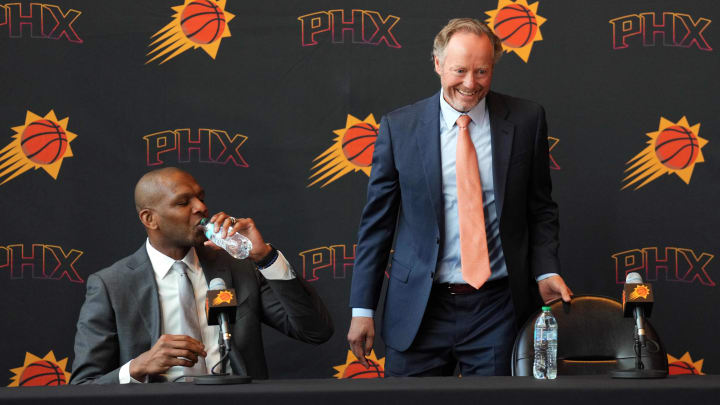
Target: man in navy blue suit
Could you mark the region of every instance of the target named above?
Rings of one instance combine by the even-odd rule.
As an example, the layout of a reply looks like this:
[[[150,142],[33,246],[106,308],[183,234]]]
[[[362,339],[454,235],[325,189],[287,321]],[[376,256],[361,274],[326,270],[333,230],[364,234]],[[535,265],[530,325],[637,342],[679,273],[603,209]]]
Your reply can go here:
[[[494,67],[502,52],[501,42],[486,25],[475,19],[453,19],[436,36],[433,51],[435,69],[441,80],[441,91],[431,97],[389,113],[381,121],[368,188],[368,200],[362,214],[350,298],[353,316],[348,335],[351,350],[365,366],[376,336],[374,319],[390,251],[394,248],[381,328],[386,346],[385,372],[389,376],[451,375],[458,370],[463,375],[509,375],[512,344],[518,327],[544,302],[560,298],[569,302],[572,293],[559,274],[558,245],[558,208],[552,198],[545,110],[535,103],[489,91]],[[460,126],[470,137],[477,161],[482,193],[479,209],[484,216],[486,246],[471,248],[487,250],[488,278],[476,289],[463,278],[458,210],[458,183],[456,177],[456,148]],[[469,124],[458,125],[460,116],[470,116]]]

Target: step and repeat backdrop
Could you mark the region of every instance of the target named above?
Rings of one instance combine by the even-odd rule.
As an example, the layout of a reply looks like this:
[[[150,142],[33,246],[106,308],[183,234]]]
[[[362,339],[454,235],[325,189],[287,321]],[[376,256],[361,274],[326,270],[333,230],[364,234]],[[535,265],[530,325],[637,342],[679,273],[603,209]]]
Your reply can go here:
[[[303,1],[203,0],[103,1],[86,0],[0,1],[0,99],[0,290],[1,316],[0,383],[8,386],[62,384],[70,377],[75,326],[89,275],[138,249],[146,238],[133,206],[133,185],[143,173],[163,166],[177,166],[192,173],[205,188],[210,212],[225,211],[236,217],[253,217],[265,237],[285,253],[299,276],[310,282],[325,300],[334,318],[336,333],[327,344],[312,346],[290,340],[272,329],[265,329],[266,351],[273,378],[349,378],[382,376],[385,351],[380,339],[371,356],[376,366],[368,372],[356,368],[345,339],[350,319],[348,301],[359,218],[365,199],[375,137],[382,114],[432,95],[441,88],[430,59],[433,36],[452,17],[474,17],[487,22],[503,40],[504,54],[495,69],[493,90],[539,102],[547,109],[554,197],[560,206],[562,272],[576,294],[599,294],[619,298],[626,273],[636,271],[654,285],[656,301],[651,320],[666,346],[672,373],[720,373],[720,346],[714,343],[720,327],[715,311],[720,305],[720,226],[718,180],[720,176],[720,55],[720,2],[695,0],[632,1],[506,0],[444,1],[321,0]]]

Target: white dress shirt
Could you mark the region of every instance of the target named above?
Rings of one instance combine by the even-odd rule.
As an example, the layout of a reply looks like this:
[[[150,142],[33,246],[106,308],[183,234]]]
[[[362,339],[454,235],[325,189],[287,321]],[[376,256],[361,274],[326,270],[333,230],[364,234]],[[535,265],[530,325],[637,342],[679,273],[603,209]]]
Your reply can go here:
[[[147,238],[146,247],[153,269],[158,289],[162,323],[161,328],[161,334],[181,334],[180,316],[178,302],[178,287],[177,280],[179,275],[169,270],[176,261],[155,249]],[[199,357],[198,361],[205,361],[208,374],[220,359],[219,346],[219,328],[215,325],[208,325],[205,310],[205,302],[208,286],[205,276],[194,248],[191,248],[182,260],[188,267],[188,277],[192,284],[200,327],[207,357]],[[280,251],[278,251],[278,258],[272,265],[265,269],[259,270],[266,279],[275,280],[286,280],[295,278],[289,264]],[[121,367],[119,374],[120,383],[139,382],[130,376],[130,365],[132,360]],[[184,374],[186,368],[182,366],[173,366],[163,375],[170,381]]]

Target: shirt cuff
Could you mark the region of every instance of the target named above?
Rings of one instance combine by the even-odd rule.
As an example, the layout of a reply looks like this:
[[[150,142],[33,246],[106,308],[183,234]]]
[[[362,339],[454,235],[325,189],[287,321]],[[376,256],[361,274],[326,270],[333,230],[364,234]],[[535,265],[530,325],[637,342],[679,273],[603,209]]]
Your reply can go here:
[[[146,376],[143,382],[137,380],[131,377],[130,372],[130,366],[131,360],[122,366],[119,371],[119,384],[138,383],[147,383],[148,377]]]
[[[368,317],[373,318],[374,316],[374,310],[365,308],[352,308],[352,317]]]
[[[259,269],[260,273],[268,280],[291,280],[296,278],[295,274],[292,268],[284,256],[281,251],[277,250],[278,257],[273,264],[268,267],[263,269]]]
[[[536,278],[536,282],[546,279],[553,276],[557,276],[559,274],[557,273],[547,273],[541,275]]]

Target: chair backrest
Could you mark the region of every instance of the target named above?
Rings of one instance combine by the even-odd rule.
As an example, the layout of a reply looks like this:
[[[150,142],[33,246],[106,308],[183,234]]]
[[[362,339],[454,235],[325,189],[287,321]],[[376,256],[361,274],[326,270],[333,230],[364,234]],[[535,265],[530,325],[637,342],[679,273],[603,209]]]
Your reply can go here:
[[[597,374],[605,374],[616,369],[635,369],[634,330],[634,318],[624,318],[621,303],[611,298],[600,296],[585,295],[573,297],[572,301],[568,304],[558,300],[550,304],[552,312],[558,323],[558,344],[557,361],[558,375]],[[511,367],[513,376],[532,376],[534,350],[533,346],[534,324],[541,311],[537,311],[524,325],[516,338],[513,350]],[[645,369],[668,370],[666,352],[655,330],[650,323],[646,322],[647,347],[642,349],[642,359]]]

